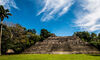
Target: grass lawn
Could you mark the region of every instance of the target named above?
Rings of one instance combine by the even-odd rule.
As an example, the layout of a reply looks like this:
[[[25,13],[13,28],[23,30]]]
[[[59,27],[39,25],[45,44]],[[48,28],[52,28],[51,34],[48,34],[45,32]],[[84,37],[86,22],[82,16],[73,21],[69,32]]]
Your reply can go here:
[[[78,54],[64,54],[60,55],[54,54],[22,54],[20,55],[6,55],[0,56],[0,60],[100,60],[100,55],[92,55]]]

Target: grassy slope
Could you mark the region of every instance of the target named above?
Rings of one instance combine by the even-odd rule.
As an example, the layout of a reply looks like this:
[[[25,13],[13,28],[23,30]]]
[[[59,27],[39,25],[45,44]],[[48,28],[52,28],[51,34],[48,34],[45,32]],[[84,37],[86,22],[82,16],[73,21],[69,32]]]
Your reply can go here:
[[[100,55],[96,56],[87,55],[81,54],[72,54],[66,55],[62,54],[64,55],[60,55],[54,54],[55,55],[49,54],[26,54],[24,55],[8,55],[0,56],[0,60],[100,60]]]

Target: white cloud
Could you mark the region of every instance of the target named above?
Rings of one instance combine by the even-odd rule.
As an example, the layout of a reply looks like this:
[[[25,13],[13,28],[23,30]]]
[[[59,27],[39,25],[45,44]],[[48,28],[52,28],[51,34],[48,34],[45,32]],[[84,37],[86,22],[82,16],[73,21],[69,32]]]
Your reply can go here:
[[[3,5],[6,9],[10,9],[12,7],[18,9],[18,6],[17,8],[16,4],[14,0],[0,0],[0,5]]]
[[[100,0],[84,0],[80,2],[81,4],[82,9],[83,7],[83,11],[79,11],[78,13],[80,14],[77,14],[77,18],[78,20],[74,23],[78,24],[76,25],[87,31],[93,32],[94,31],[100,31]],[[83,13],[80,13],[81,12]]]
[[[45,6],[43,8],[38,14],[39,16],[42,12],[43,14],[42,21],[47,21],[54,18],[54,16],[61,16],[66,13],[74,2],[73,0],[44,0]]]

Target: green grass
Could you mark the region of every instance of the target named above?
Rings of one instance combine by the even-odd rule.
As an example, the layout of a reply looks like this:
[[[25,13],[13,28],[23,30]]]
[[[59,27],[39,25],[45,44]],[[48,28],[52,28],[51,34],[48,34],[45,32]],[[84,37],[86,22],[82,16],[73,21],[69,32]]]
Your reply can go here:
[[[0,60],[100,60],[100,55],[92,55],[78,54],[64,54],[60,55],[54,54],[22,54],[20,55],[6,55],[0,56]]]

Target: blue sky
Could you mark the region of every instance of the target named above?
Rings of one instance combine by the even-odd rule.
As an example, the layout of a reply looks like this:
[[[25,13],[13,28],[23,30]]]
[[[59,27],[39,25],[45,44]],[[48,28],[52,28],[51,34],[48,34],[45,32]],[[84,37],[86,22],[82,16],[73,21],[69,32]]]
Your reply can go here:
[[[39,35],[40,30],[43,28],[44,28],[51,32],[56,34],[58,36],[69,36],[73,34],[75,32],[79,31],[83,31],[96,32],[96,33],[100,32],[100,0],[58,0],[60,1],[56,0],[0,0],[0,5],[4,5],[5,8],[10,9],[10,10],[13,15],[14,16],[12,16],[7,20],[6,18],[5,21],[10,22],[16,23],[22,25],[22,26],[27,28],[28,29],[36,29]]]

